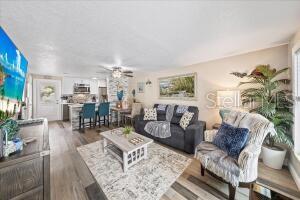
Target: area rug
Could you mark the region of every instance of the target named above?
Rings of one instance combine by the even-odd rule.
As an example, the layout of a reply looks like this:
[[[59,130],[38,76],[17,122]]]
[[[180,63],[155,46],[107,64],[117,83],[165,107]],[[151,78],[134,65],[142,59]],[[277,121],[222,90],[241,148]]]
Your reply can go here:
[[[124,173],[120,162],[108,152],[104,153],[103,151],[102,140],[79,147],[77,149],[79,153],[108,199],[111,200],[158,200],[170,187],[183,172],[187,166],[191,163],[192,159],[186,157],[160,145],[155,143],[150,144],[148,147],[148,160],[143,160],[128,169],[127,173]]]

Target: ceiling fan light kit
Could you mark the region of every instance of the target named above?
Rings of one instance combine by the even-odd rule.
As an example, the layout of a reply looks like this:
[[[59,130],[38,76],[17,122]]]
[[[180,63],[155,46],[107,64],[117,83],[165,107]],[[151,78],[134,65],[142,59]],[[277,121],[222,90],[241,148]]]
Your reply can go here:
[[[112,77],[115,78],[121,78],[122,74],[123,73],[119,70],[121,69],[114,69],[112,72]]]
[[[151,85],[152,83],[149,79],[146,81],[146,85]]]
[[[130,70],[122,70],[122,67],[116,67],[118,66],[112,67],[112,69],[104,67],[105,66],[98,66],[100,67],[110,72],[111,72],[111,74],[113,78],[121,78],[123,76],[132,78],[130,77],[132,77],[134,76],[130,74],[134,73]]]

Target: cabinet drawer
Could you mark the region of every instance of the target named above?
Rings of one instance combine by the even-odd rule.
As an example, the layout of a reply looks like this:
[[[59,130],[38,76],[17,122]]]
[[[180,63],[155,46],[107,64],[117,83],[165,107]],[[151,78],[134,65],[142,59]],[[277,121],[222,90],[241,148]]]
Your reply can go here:
[[[43,157],[39,158],[20,163],[19,163],[15,165],[3,168],[0,171],[0,199],[3,200],[10,199],[13,197],[17,196],[22,193],[26,192],[43,184]]]

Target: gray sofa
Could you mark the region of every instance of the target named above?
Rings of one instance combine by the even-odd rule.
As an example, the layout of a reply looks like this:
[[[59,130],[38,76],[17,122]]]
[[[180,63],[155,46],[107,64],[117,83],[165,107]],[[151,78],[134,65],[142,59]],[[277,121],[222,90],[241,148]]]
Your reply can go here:
[[[206,129],[206,122],[198,120],[198,108],[194,106],[189,106],[188,111],[195,113],[191,121],[189,126],[184,131],[179,124],[182,114],[176,113],[178,105],[175,105],[173,116],[171,122],[171,137],[165,138],[161,138],[155,137],[147,133],[144,129],[145,126],[148,121],[143,121],[143,110],[140,115],[135,116],[134,121],[134,127],[136,132],[152,139],[161,143],[168,145],[177,149],[182,150],[190,154],[194,154],[196,146],[203,140],[204,136],[204,132]],[[157,121],[166,121],[166,111],[157,111]],[[159,105],[155,103],[154,107],[156,108]]]

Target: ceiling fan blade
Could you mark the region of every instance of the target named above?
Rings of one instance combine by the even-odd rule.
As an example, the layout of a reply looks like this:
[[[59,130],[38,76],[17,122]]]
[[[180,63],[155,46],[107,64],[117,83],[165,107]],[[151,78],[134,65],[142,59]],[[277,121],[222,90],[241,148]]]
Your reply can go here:
[[[113,71],[114,70],[100,65],[97,67],[99,67],[105,70],[109,71]]]
[[[129,77],[133,77],[133,75],[125,74],[124,75],[124,76]]]
[[[123,73],[133,73],[133,71],[129,70],[124,70]]]
[[[97,74],[111,74],[113,72],[106,70],[108,71],[96,71]]]

